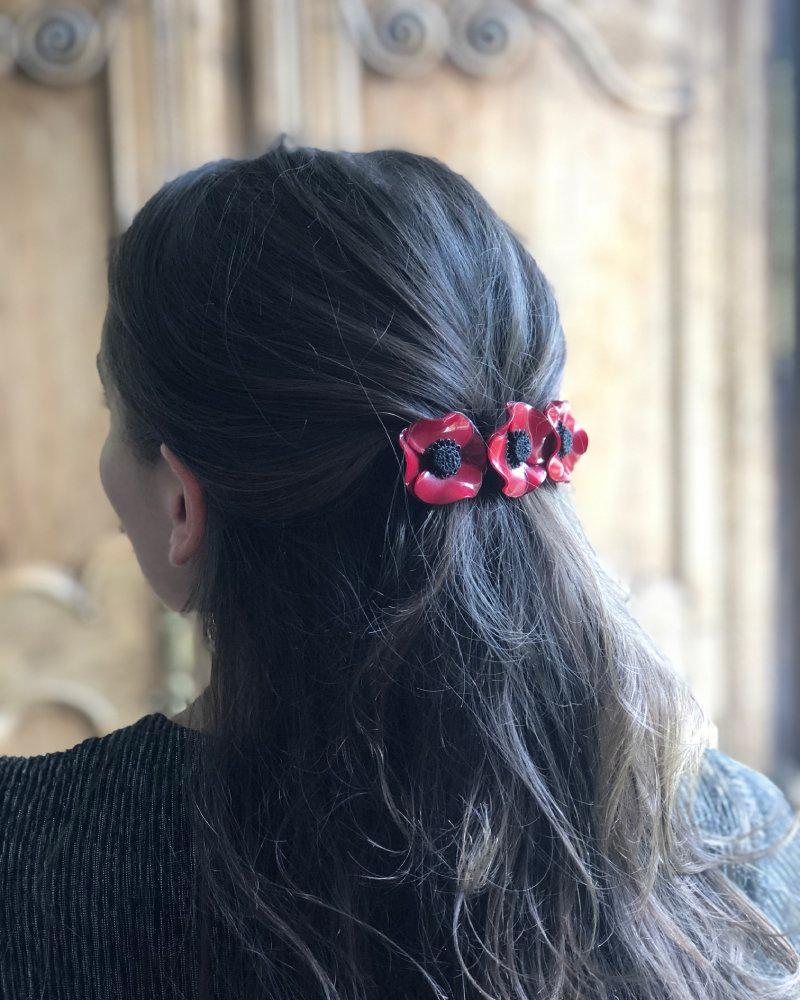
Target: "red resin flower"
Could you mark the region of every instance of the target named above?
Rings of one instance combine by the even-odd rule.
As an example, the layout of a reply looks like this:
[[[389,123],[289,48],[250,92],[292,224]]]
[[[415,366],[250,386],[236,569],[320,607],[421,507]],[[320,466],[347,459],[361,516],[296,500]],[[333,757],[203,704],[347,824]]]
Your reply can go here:
[[[543,412],[525,402],[506,402],[508,419],[493,432],[488,442],[488,460],[503,479],[502,492],[508,496],[518,497],[538,487],[547,477],[545,462],[548,446],[551,451],[557,447],[558,441],[553,426]]]
[[[558,436],[558,448],[553,448],[546,461],[547,473],[552,480],[569,483],[572,470],[578,459],[588,448],[588,436],[586,430],[577,426],[567,400],[552,400],[545,408],[545,415]]]
[[[444,504],[477,495],[487,463],[485,442],[472,421],[462,412],[451,412],[441,418],[421,418],[401,431],[398,438],[405,455],[404,480],[407,488],[421,500],[431,504]]]

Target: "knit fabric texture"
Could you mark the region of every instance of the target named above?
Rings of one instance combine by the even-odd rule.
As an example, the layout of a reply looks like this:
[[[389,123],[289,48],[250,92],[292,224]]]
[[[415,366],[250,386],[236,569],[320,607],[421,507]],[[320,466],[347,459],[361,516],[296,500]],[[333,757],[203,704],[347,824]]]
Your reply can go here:
[[[104,736],[87,739],[68,750],[31,757],[0,756],[0,999],[13,1000],[195,1000],[200,957],[185,920],[192,883],[188,817],[182,791],[185,755],[191,740],[205,738],[156,712]],[[765,843],[787,827],[794,814],[788,801],[772,780],[712,747],[705,751],[695,805],[694,817],[709,839],[766,823],[741,846]],[[800,838],[797,834],[774,856],[732,867],[728,873],[800,951]]]

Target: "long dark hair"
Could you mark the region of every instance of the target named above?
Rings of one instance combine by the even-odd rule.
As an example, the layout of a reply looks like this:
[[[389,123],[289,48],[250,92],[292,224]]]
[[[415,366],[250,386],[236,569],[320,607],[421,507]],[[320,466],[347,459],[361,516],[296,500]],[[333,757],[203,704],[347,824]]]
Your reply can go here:
[[[523,400],[539,408],[558,395],[565,361],[565,339],[552,289],[519,237],[464,178],[434,158],[394,149],[355,154],[293,146],[282,135],[262,156],[212,162],[165,183],[112,247],[102,351],[123,405],[129,444],[143,464],[158,462],[163,441],[200,479],[209,508],[205,536],[186,610],[198,612],[213,661],[205,739],[189,757],[187,792],[192,809],[198,922],[213,943],[215,975],[238,997],[278,1000],[424,997],[679,1000],[796,996],[797,954],[721,870],[720,855],[704,845],[681,796],[703,764],[706,719],[686,685],[631,617],[622,585],[602,568],[577,519],[568,486],[550,481],[514,501],[489,488],[467,501],[428,507],[405,491],[397,433],[416,419],[462,410],[486,437],[503,420],[506,400]],[[749,956],[754,947],[793,974],[783,987],[758,975]]]

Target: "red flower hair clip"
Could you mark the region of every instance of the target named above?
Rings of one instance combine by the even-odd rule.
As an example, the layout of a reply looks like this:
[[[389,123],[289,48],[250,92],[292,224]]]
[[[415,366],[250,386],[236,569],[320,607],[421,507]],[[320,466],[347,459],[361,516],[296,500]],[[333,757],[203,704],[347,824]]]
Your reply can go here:
[[[476,495],[480,488],[487,461],[485,442],[472,421],[461,412],[452,412],[441,418],[422,418],[402,430],[399,436],[399,442],[405,454],[404,480],[407,488],[420,499],[431,504],[444,504]]]
[[[557,432],[559,445],[547,461],[547,474],[552,480],[569,483],[572,470],[578,459],[588,448],[588,434],[584,428],[577,426],[566,400],[555,400],[548,403],[544,411],[545,415]]]
[[[549,453],[555,450],[556,444],[553,425],[543,413],[525,402],[506,402],[507,420],[495,430],[489,439],[487,447],[489,461],[503,480],[502,491],[507,496],[518,497],[538,487],[547,477],[548,472],[545,463],[545,448]]]
[[[487,443],[469,418],[461,412],[452,412],[441,418],[423,418],[402,429],[398,439],[405,455],[404,480],[407,488],[420,499],[431,504],[444,504],[475,496],[480,490],[487,464],[491,464],[502,480],[502,492],[509,497],[518,497],[536,488],[548,478],[560,482],[568,482],[575,463],[588,447],[588,435],[584,429],[577,426],[566,400],[553,400],[541,411],[526,403],[513,401],[506,403],[507,420],[491,434]]]

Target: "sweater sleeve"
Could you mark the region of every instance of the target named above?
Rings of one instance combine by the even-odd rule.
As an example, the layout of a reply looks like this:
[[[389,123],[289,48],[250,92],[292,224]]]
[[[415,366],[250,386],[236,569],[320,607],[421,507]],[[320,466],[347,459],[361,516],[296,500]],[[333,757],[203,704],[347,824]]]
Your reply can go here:
[[[708,748],[705,753],[695,813],[708,842],[713,845],[720,834],[724,837],[736,833],[746,834],[742,841],[733,843],[733,848],[746,850],[765,847],[780,839],[791,828],[797,813],[779,787],[764,774],[714,748]],[[774,852],[750,861],[726,866],[725,872],[748,896],[789,940],[795,949],[800,951],[800,831],[795,824],[794,832]]]

